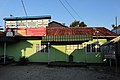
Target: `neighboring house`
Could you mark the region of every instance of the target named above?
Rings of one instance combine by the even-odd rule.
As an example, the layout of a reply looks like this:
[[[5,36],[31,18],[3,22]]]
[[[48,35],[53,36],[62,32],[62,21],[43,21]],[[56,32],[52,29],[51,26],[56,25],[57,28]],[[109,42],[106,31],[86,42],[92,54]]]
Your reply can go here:
[[[51,18],[51,16],[28,16],[26,17],[16,17],[4,18],[5,22],[5,31],[3,36],[1,33],[0,40],[0,55],[1,55],[5,54],[3,55],[13,56],[15,60],[15,61],[19,61],[20,58],[24,56],[26,57],[30,57],[31,56],[35,53],[36,53],[36,47],[40,47],[36,44],[41,44],[41,42],[42,36],[46,36],[46,26],[48,26],[49,21]],[[37,62],[39,60],[34,60],[30,58],[30,59],[28,60]],[[37,57],[34,58],[37,59]]]
[[[114,64],[115,66],[115,64],[120,66],[120,48],[119,50],[120,46],[120,36],[117,37],[103,44],[102,46],[104,57],[104,58],[108,60],[108,63],[110,60],[110,65]],[[114,62],[113,63],[113,61],[114,61]]]
[[[97,63],[101,63],[103,58],[102,57],[101,50],[100,46],[107,41],[112,39],[116,37],[117,35],[109,30],[103,27],[84,27],[76,28],[62,27],[62,26],[58,28],[47,28],[47,35],[48,33],[47,39],[49,39],[48,36],[53,36],[53,42],[52,40],[50,41],[53,46],[55,47],[59,47],[58,50],[67,54],[67,59],[66,57],[60,58],[62,57],[56,56],[56,59],[52,61],[60,61],[58,60],[57,59],[61,58],[61,62],[62,60],[65,61],[70,61],[68,60],[69,55],[73,55],[73,61],[76,62],[80,62]],[[75,37],[79,35],[82,36],[83,34],[83,36],[87,35],[91,35],[92,37],[93,38],[87,41],[83,39],[86,37]],[[60,41],[57,39],[61,38],[57,36],[63,36],[63,39],[67,39],[66,41],[62,40]],[[68,41],[70,40],[68,36],[73,36],[73,41]],[[44,42],[44,38],[43,37],[42,42]],[[79,41],[74,41],[77,39],[79,39]],[[55,55],[57,53],[56,49],[55,51]],[[83,41],[81,40],[80,39],[80,38],[84,40]]]
[[[51,23],[50,21],[48,28],[56,28],[65,27],[69,27],[64,25],[66,24],[62,23],[62,24],[58,22],[54,21],[52,21]]]
[[[111,31],[118,34],[119,36],[120,34],[120,25],[117,27],[113,27],[113,29]]]
[[[10,42],[10,38],[9,40],[6,40],[6,54],[10,56],[14,56],[15,60],[15,61],[19,61],[20,57],[24,56],[28,58],[30,62],[55,62],[53,61],[77,62],[96,63],[102,63],[103,61],[103,55],[101,51],[101,45],[110,40],[116,37],[117,35],[109,30],[103,27],[89,27],[71,28],[67,27],[57,22],[51,22],[46,29],[46,36],[35,36],[37,37],[31,36],[25,36],[27,37],[19,36],[12,37],[13,41],[14,39],[15,41]],[[2,55],[4,52],[5,51],[2,46],[3,46],[2,42],[5,40],[1,39],[1,49],[0,51],[2,51],[0,54]],[[9,38],[8,36],[6,39]]]
[[[0,31],[3,31],[3,27],[1,25],[0,27]]]

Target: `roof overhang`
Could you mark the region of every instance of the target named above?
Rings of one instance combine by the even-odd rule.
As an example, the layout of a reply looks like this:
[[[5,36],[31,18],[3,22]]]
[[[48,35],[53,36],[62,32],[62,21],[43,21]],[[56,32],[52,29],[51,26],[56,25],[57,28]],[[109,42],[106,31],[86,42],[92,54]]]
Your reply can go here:
[[[120,41],[120,36],[117,37],[103,44],[102,46],[105,46],[110,44],[114,44]]]
[[[96,37],[101,38],[116,38],[118,36],[92,36],[94,37],[98,38]]]
[[[33,16],[21,17],[12,17],[4,18],[3,20],[7,21],[11,21],[22,20],[32,20],[45,19],[51,19],[51,16],[50,15],[47,15],[43,16]]]
[[[61,43],[66,44],[76,44],[87,41],[91,40],[94,38],[90,35],[67,35],[63,36],[48,36],[42,37],[42,42],[49,42],[55,44],[60,44],[58,43],[63,44]]]
[[[15,42],[21,40],[42,40],[42,37],[40,36],[16,36],[10,37],[4,36],[0,36],[0,42]]]

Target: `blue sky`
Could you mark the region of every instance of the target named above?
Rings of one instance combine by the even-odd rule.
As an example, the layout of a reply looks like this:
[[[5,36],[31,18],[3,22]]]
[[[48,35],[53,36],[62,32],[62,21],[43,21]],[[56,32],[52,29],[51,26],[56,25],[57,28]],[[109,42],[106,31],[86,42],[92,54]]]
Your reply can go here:
[[[115,24],[115,16],[118,16],[118,22],[120,25],[120,4],[120,0],[67,0],[69,3],[74,9],[79,14],[80,18],[75,14],[73,10],[69,7],[65,1],[66,0],[61,0],[69,10],[71,13],[76,19],[77,20],[84,21],[88,26],[93,27],[97,27],[95,26],[102,27],[100,26],[105,27],[109,29],[112,29],[111,25],[114,24]],[[70,25],[70,23],[74,21],[74,20],[61,4],[59,1],[60,0],[23,0],[27,11],[28,16],[38,16],[47,15],[51,15],[52,18],[51,21],[57,21],[62,23],[66,23],[66,25]],[[5,17],[9,17],[10,15],[11,14],[16,17],[21,16],[25,16],[25,15],[21,2],[21,0],[0,0],[0,25],[3,26],[4,26],[4,23],[3,18]]]

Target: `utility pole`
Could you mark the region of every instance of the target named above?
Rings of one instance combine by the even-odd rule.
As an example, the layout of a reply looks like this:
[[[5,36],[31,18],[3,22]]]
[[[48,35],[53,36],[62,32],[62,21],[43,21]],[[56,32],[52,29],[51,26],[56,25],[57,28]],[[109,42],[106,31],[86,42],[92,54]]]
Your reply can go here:
[[[118,60],[118,43],[114,46],[116,46],[115,57],[115,61],[116,67],[115,71],[117,71],[117,67],[118,63],[117,64]],[[118,32],[118,28],[117,21],[118,23],[117,15],[115,19],[116,23],[116,35]]]
[[[50,43],[49,41],[47,45],[48,47],[48,66],[50,63]]]
[[[118,31],[117,28],[118,30],[117,21],[117,16],[115,17],[116,29],[116,33],[117,35]]]

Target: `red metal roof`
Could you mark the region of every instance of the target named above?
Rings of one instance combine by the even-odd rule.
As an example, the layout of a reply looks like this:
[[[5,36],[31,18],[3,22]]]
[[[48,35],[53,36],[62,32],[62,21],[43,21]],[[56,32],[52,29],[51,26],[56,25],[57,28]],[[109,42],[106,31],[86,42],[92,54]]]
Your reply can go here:
[[[47,28],[46,32],[47,30],[47,35],[50,36],[56,36],[69,35],[86,35],[99,36],[110,36],[108,37],[113,36],[117,36],[117,34],[112,32],[112,31],[109,30],[103,27],[85,27],[73,28],[65,27],[67,28],[63,27],[65,28],[61,27],[57,28],[59,27],[55,28]]]
[[[115,36],[113,37],[118,36],[117,34],[112,32],[112,31],[109,30],[104,27],[80,27],[74,28],[76,27],[71,28],[61,24],[62,23],[59,23],[54,21],[50,23],[49,24],[49,25],[46,31],[47,31],[47,35],[50,36],[55,36],[70,35],[87,35],[98,36],[102,36],[100,37],[105,36],[103,37],[107,36],[106,37],[108,36],[111,37]]]

